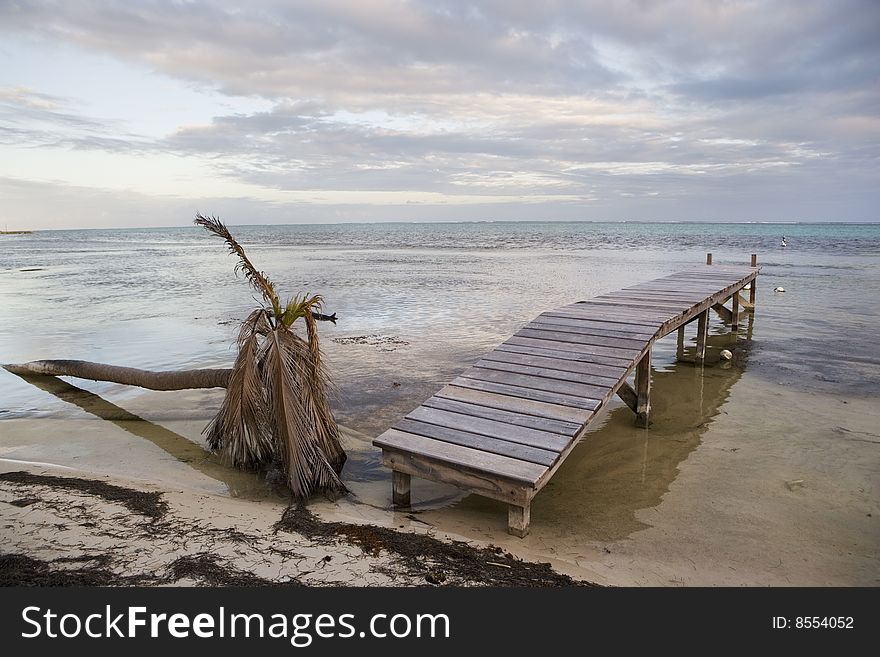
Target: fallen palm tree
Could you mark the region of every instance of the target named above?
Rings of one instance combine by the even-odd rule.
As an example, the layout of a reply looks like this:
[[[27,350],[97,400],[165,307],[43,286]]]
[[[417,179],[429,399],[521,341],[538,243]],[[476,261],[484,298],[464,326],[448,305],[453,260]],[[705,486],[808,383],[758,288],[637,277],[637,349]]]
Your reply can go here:
[[[238,337],[238,354],[232,369],[207,369],[159,372],[74,360],[44,360],[4,367],[12,373],[77,377],[160,390],[225,387],[226,393],[219,412],[205,430],[208,448],[226,457],[234,466],[245,469],[265,469],[275,466],[282,470],[288,486],[296,497],[305,497],[318,490],[339,494],[346,490],[338,475],[347,457],[339,441],[339,431],[329,406],[328,393],[330,381],[322,361],[316,321],[335,321],[335,315],[321,314],[322,298],[318,295],[295,296],[283,305],[271,280],[251,263],[244,250],[219,219],[198,214],[194,222],[225,241],[231,253],[239,259],[236,268],[260,295],[264,304],[251,312],[241,325]],[[304,336],[295,329],[304,327]]]

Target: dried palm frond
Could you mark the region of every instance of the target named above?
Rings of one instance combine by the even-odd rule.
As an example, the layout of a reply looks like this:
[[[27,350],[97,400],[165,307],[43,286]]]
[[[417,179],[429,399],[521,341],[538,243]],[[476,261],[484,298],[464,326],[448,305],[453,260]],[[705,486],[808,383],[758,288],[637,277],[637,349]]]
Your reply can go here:
[[[307,398],[320,447],[336,471],[340,472],[346,460],[346,454],[340,443],[338,426],[332,414],[327,392],[334,389],[331,381],[325,371],[318,339],[317,322],[312,314],[306,314],[304,318],[307,329],[310,366],[312,371],[310,376],[306,378],[306,385]]]
[[[274,285],[265,273],[261,272],[251,263],[244,250],[231,233],[218,217],[206,217],[198,213],[194,222],[225,241],[230,252],[237,256],[239,260],[235,267],[235,273],[244,272],[245,277],[272,307],[276,317],[281,316],[280,303]]]
[[[308,360],[308,344],[281,324],[270,332],[265,340],[260,358],[260,366],[269,409],[273,420],[272,426],[275,446],[287,472],[288,485],[296,497],[307,497],[318,488],[340,493],[345,492],[345,487],[319,444],[316,426],[308,405],[308,381],[314,375]]]
[[[258,308],[242,323],[238,339],[239,350],[227,387],[227,392],[217,415],[205,430],[208,446],[213,451],[222,453],[237,467],[249,469],[271,461],[275,452],[270,428],[267,422],[267,408],[263,384],[258,370],[260,338],[271,330],[266,311]]]

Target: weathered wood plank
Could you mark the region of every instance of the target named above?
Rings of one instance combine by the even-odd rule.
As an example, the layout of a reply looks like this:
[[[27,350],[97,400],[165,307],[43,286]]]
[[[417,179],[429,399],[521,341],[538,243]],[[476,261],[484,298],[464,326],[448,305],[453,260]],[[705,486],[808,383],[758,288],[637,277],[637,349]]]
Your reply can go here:
[[[602,377],[610,381],[618,381],[625,373],[627,368],[607,366],[588,362],[524,353],[520,353],[497,349],[484,356],[483,360],[495,361],[518,364],[553,370],[559,370],[584,375]]]
[[[661,312],[665,312],[671,309],[684,309],[699,302],[699,300],[691,304],[686,303],[679,300],[665,302],[656,299],[650,300],[635,300],[622,297],[597,297],[590,300],[590,304],[596,305],[600,304],[618,307],[631,308],[638,310],[656,310]]]
[[[594,335],[601,335],[611,337],[618,337],[638,339],[647,339],[653,336],[654,332],[650,327],[641,328],[637,325],[620,324],[615,328],[609,327],[608,323],[594,322],[589,320],[552,316],[545,312],[532,322],[555,326],[564,326],[584,331],[589,331]]]
[[[739,303],[742,309],[746,311],[750,311],[754,310],[754,305],[744,299],[738,292],[737,295],[739,298]]]
[[[668,293],[654,292],[656,293],[641,292],[634,292],[630,293],[622,293],[608,299],[619,299],[632,302],[645,303],[652,303],[656,301],[662,303],[672,305],[693,305],[702,301],[704,297],[703,293],[695,294],[683,294],[674,296]]]
[[[639,330],[645,330],[652,331],[656,329],[658,322],[651,320],[647,321],[630,318],[610,318],[594,317],[580,308],[572,309],[569,307],[563,307],[543,314],[548,316],[585,321],[608,325],[615,325],[608,327],[616,330],[622,327],[635,327]]]
[[[607,346],[616,348],[641,350],[649,338],[615,337],[596,335],[592,333],[590,329],[580,330],[574,327],[570,327],[544,324],[539,322],[531,322],[519,330],[526,330],[566,333],[578,336],[582,336],[577,340],[586,344],[593,344],[599,346]]]
[[[421,406],[407,415],[405,419],[428,423],[438,426],[500,439],[509,442],[522,444],[558,452],[564,448],[571,436],[534,429],[499,421],[426,406]],[[421,435],[428,435],[416,431]]]
[[[588,301],[583,301],[565,308],[570,311],[578,311],[588,318],[597,317],[603,317],[653,321],[667,317],[668,313],[664,310],[647,309],[641,310],[637,307],[609,303]]]
[[[535,329],[527,327],[519,330],[514,336],[519,337],[530,338],[548,341],[571,343],[588,347],[591,354],[592,353],[626,359],[634,358],[641,350],[633,346],[619,347],[613,347],[595,343],[594,341],[601,338],[557,331],[549,331],[541,329]]]
[[[623,381],[618,388],[616,392],[617,396],[634,412],[636,412],[638,404],[638,396],[628,382]]]
[[[536,330],[557,331],[587,336],[596,340],[603,340],[603,342],[594,342],[594,344],[610,346],[627,345],[637,348],[642,348],[647,340],[654,336],[645,334],[629,334],[607,335],[607,332],[600,332],[596,329],[565,325],[551,324],[536,319],[523,327]]]
[[[477,362],[474,367],[534,376],[552,379],[592,385],[600,387],[612,387],[618,379],[595,375],[548,368],[539,366],[532,366],[519,363],[511,363],[486,359]]]
[[[548,468],[540,465],[507,457],[403,432],[395,429],[390,429],[375,439],[374,443],[384,449],[395,450],[418,455],[441,462],[459,466],[470,471],[488,473],[516,482],[534,484]]]
[[[423,406],[497,421],[547,432],[560,434],[569,438],[576,436],[581,427],[581,423],[564,421],[531,415],[506,409],[493,408],[477,404],[448,399],[435,395],[424,402]]]
[[[514,335],[502,344],[506,346],[512,346],[533,347],[548,351],[559,352],[568,352],[578,355],[589,355],[592,362],[614,366],[621,366],[628,367],[632,364],[634,359],[629,357],[623,358],[615,356],[609,356],[596,352],[602,348],[571,342],[564,342],[523,337]]]
[[[642,290],[621,290],[615,293],[612,298],[621,298],[635,300],[649,300],[656,299],[661,301],[678,303],[681,302],[693,301],[697,302],[703,299],[703,292],[695,292],[680,290],[654,290],[650,291]]]
[[[672,311],[648,315],[642,312],[629,312],[622,308],[608,306],[603,308],[598,308],[594,306],[583,306],[578,312],[595,320],[622,321],[629,321],[650,322],[654,329],[668,321],[670,317],[679,313]]]
[[[720,303],[712,304],[712,309],[721,317],[722,321],[730,323],[732,319],[732,312]]]
[[[496,393],[531,400],[538,401],[585,410],[594,411],[601,407],[602,403],[598,400],[526,388],[518,386],[461,377],[457,377],[451,384],[455,386]]]
[[[469,369],[462,373],[460,377],[489,382],[500,383],[535,390],[562,394],[586,399],[599,400],[603,399],[609,387],[573,383],[559,380],[474,367]]]
[[[497,438],[473,433],[433,424],[404,419],[395,424],[394,429],[407,433],[481,451],[549,467],[555,462],[560,450],[548,450],[518,443],[505,441]]]
[[[566,406],[493,392],[460,387],[453,385],[447,385],[439,391],[431,399],[440,398],[473,404],[492,409],[505,410],[539,418],[545,418],[564,422],[579,426],[585,424],[593,416],[593,411]]]
[[[465,467],[446,463],[435,459],[390,448],[383,448],[383,464],[394,471],[431,480],[444,482],[489,498],[522,505],[527,504],[536,492],[533,484],[508,479],[484,472],[470,470]]]

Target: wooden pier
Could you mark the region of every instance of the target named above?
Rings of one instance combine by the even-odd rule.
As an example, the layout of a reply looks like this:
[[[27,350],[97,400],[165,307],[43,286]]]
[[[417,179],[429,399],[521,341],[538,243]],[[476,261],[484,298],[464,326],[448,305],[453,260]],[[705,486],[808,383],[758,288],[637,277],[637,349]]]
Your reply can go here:
[[[383,452],[383,463],[393,470],[392,495],[394,506],[410,506],[410,480],[412,476],[448,483],[471,492],[509,503],[508,532],[521,537],[528,533],[531,500],[553,476],[599,411],[616,393],[634,413],[636,423],[647,427],[650,410],[651,350],[655,341],[678,329],[679,355],[682,351],[685,325],[697,321],[695,364],[704,362],[710,310],[737,331],[741,312],[754,310],[756,281],[760,269],[753,254],[750,266],[713,265],[710,253],[705,266],[673,274],[541,314],[373,441]],[[748,286],[749,300],[739,295]],[[634,369],[634,385],[627,381]]]

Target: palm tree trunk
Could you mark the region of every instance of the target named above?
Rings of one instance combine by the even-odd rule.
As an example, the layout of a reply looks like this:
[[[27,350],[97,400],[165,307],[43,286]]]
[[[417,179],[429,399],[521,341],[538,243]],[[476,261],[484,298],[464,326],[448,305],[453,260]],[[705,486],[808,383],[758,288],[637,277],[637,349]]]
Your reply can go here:
[[[162,391],[217,387],[226,388],[232,369],[201,369],[178,371],[152,371],[77,360],[40,360],[21,364],[7,364],[2,367],[14,374],[67,376],[98,381],[104,381]]]

